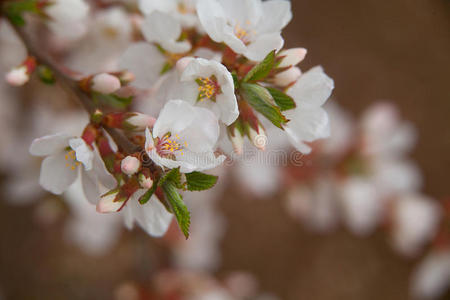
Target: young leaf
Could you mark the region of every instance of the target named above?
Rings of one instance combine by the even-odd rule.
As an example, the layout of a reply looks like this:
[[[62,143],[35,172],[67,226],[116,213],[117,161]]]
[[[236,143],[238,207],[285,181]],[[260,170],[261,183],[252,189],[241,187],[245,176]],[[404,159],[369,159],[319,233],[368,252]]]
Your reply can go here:
[[[37,71],[38,71],[38,75],[42,82],[50,85],[55,83],[55,78],[51,69],[46,66],[42,65],[39,65]]]
[[[242,96],[254,109],[262,114],[276,126],[282,129],[282,125],[288,122],[284,115],[281,114],[280,108],[275,105],[274,100],[271,95],[267,89],[259,85],[255,84],[243,83],[240,90]]]
[[[125,109],[131,104],[133,97],[123,98],[113,94],[108,94],[110,95],[98,93],[94,93],[94,97],[96,101],[100,101],[102,104],[113,107],[119,109]]]
[[[292,97],[291,97],[283,92],[275,88],[269,87],[266,88],[272,96],[276,104],[280,107],[281,111],[283,111],[293,109],[296,107],[296,104]]]
[[[253,67],[246,75],[243,80],[243,82],[256,81],[261,80],[268,76],[268,75],[273,68],[274,67],[275,55],[275,50],[273,50],[265,57],[263,61]]]
[[[181,174],[178,167],[177,169],[173,169],[168,172],[159,180],[158,185],[159,186],[163,186],[163,185],[166,181],[170,181],[173,182],[178,188],[181,184]]]
[[[174,183],[169,180],[167,180],[163,183],[162,187],[167,200],[172,209],[174,213],[180,228],[187,240],[189,236],[190,218],[190,214],[180,194],[178,193],[177,188]]]
[[[12,23],[17,26],[21,26],[25,25],[25,21],[22,15],[26,12],[35,13],[39,13],[38,1],[34,0],[22,0],[20,1],[8,1],[3,4],[2,10]]]
[[[150,199],[155,192],[158,186],[158,182],[154,182],[152,186],[144,195],[140,197],[139,202],[142,205],[146,204]]]
[[[209,189],[213,187],[216,183],[218,179],[218,177],[216,176],[203,173],[199,172],[193,172],[191,173],[187,173],[185,174],[187,183],[187,189],[190,191],[200,191]]]

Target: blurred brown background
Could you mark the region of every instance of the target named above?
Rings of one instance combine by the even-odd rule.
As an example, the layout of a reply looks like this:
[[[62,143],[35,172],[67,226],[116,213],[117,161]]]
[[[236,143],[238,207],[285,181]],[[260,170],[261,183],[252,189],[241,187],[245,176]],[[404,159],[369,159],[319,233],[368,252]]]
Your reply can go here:
[[[373,101],[380,99],[392,100],[398,105],[403,117],[416,125],[420,138],[413,156],[423,171],[425,179],[425,192],[438,199],[450,195],[447,172],[450,167],[450,87],[450,0],[345,0],[293,0],[294,19],[285,32],[287,46],[302,46],[310,51],[301,67],[305,70],[319,63],[336,82],[335,99],[356,116]],[[223,268],[218,272],[219,276],[227,271],[244,270],[254,273],[260,281],[263,288],[289,300],[302,299],[408,299],[409,274],[416,261],[402,258],[392,250],[381,231],[368,239],[358,239],[343,230],[333,235],[313,235],[303,231],[299,225],[287,217],[278,201],[260,201],[258,205],[241,191],[230,189],[220,205],[228,221],[228,231],[223,242]],[[10,207],[0,200],[0,288],[8,299],[111,299],[114,287],[125,280],[146,281],[153,267],[163,266],[165,262],[151,259],[162,251],[159,241],[149,238],[140,230],[125,234],[119,247],[106,257],[100,259],[87,257],[78,250],[65,245],[59,227],[38,227],[33,223],[32,208]],[[450,299],[449,293],[442,299]]]

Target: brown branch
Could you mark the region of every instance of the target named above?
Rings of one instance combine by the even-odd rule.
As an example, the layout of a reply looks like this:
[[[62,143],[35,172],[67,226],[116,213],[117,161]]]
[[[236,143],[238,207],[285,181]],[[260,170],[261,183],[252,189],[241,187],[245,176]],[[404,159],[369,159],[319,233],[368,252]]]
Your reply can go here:
[[[27,50],[29,55],[35,57],[37,61],[46,66],[52,70],[57,81],[66,92],[73,98],[77,99],[88,113],[91,116],[97,109],[90,96],[79,87],[78,81],[72,78],[61,70],[55,62],[37,49],[35,45],[24,31],[23,29],[16,26],[10,22],[10,24],[18,36],[22,41]],[[127,154],[131,154],[143,151],[142,147],[133,143],[120,131],[114,128],[110,128],[106,126],[102,126],[104,130],[108,133],[119,147]],[[151,160],[147,160],[146,165],[151,171],[157,171],[161,169]]]

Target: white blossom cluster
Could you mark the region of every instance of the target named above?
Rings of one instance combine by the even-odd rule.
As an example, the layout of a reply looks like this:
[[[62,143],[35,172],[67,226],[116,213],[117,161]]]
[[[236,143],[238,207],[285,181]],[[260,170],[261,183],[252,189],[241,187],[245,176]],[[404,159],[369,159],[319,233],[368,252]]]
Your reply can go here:
[[[322,108],[333,88],[333,82],[318,66],[303,74],[297,66],[305,57],[307,50],[300,48],[283,50],[282,30],[292,18],[290,2],[285,0],[205,1],[169,1],[141,0],[135,9],[117,6],[100,10],[81,0],[38,1],[22,0],[30,6],[22,12],[12,2],[3,9],[12,26],[17,28],[37,20],[28,20],[28,14],[38,13],[50,30],[48,45],[65,54],[64,63],[75,70],[67,76],[78,83],[78,88],[95,106],[95,111],[89,111],[91,120],[79,136],[65,133],[52,134],[34,140],[30,148],[30,154],[43,158],[39,182],[44,189],[58,195],[64,193],[79,177],[85,196],[102,213],[121,211],[129,228],[136,222],[151,235],[160,236],[166,232],[174,214],[183,232],[188,235],[190,216],[177,190],[204,190],[214,185],[214,177],[199,173],[218,167],[227,159],[221,152],[219,142],[228,139],[232,143],[235,153],[241,154],[246,136],[260,151],[265,149],[266,127],[274,127],[281,134],[285,134],[299,151],[308,154],[311,150],[307,143],[329,136],[329,123],[327,113]],[[42,67],[50,67],[32,50],[46,47],[31,47],[24,41],[29,56],[5,75],[10,85],[24,85],[37,71],[44,82],[54,80]],[[109,129],[118,130],[136,148],[132,151],[126,148]]]

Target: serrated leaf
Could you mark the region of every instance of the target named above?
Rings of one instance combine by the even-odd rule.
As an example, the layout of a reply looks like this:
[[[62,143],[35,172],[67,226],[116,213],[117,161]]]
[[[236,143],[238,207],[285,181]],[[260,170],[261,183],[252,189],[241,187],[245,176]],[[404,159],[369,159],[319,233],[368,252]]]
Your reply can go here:
[[[261,80],[268,76],[268,75],[273,68],[274,67],[275,57],[275,50],[272,50],[264,59],[264,60],[259,63],[252,68],[246,75],[243,80],[243,82],[245,82],[256,81]]]
[[[218,179],[218,177],[213,175],[206,174],[201,172],[193,172],[191,173],[186,173],[185,176],[186,176],[187,188],[190,191],[200,191],[209,189],[213,187],[216,183]]]
[[[281,91],[275,88],[269,87],[265,88],[267,89],[273,98],[276,104],[280,107],[281,111],[283,111],[293,109],[297,106],[293,98]]]
[[[186,206],[183,201],[182,196],[178,192],[177,188],[173,182],[169,181],[165,181],[162,187],[167,200],[172,209],[177,220],[178,224],[186,239],[189,237],[190,219],[190,214]]]
[[[263,115],[269,120],[276,126],[281,129],[283,124],[289,122],[281,112],[279,107],[276,106],[273,98],[269,91],[265,88],[257,84],[242,83],[240,91],[242,96],[244,100],[248,102],[254,109]]]
[[[140,197],[139,202],[142,205],[146,204],[148,202],[155,192],[158,186],[158,183],[156,182],[154,182],[152,186],[144,195]]]
[[[170,181],[176,185],[178,188],[181,184],[181,174],[179,170],[180,170],[179,168],[175,168],[164,174],[164,176],[159,180],[158,185],[158,186],[162,186],[166,181]]]

